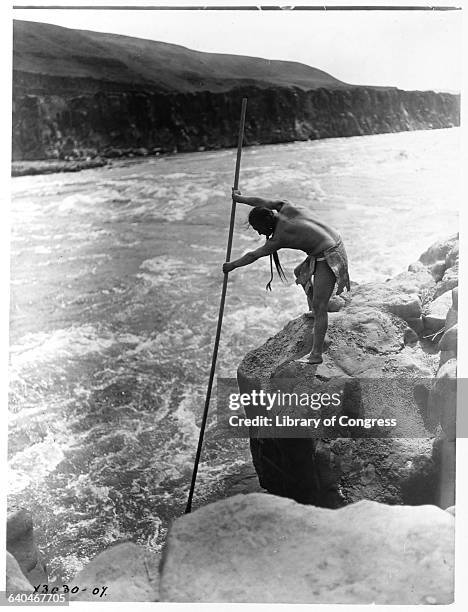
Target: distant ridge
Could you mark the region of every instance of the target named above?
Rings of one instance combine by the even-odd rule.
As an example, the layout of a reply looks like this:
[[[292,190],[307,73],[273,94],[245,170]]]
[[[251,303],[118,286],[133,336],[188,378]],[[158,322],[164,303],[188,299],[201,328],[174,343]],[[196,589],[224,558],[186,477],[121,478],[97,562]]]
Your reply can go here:
[[[424,129],[439,129],[459,125],[460,97],[444,93],[399,90],[395,87],[377,87],[347,84],[316,68],[293,62],[194,51],[181,46],[118,35],[76,30],[36,22],[16,21],[14,25],[12,155],[13,161],[53,160],[48,169],[68,164],[75,170],[89,164],[101,164],[101,159],[217,149],[235,146],[242,97],[249,98],[243,144],[253,145]]]
[[[69,79],[89,80],[133,86],[163,92],[178,92],[183,93],[203,91],[219,92],[228,91],[240,86],[253,86],[264,88],[275,86],[292,87],[308,90],[324,87],[328,89],[350,86],[321,70],[301,63],[235,55],[199,52],[178,45],[119,35],[73,29],[42,23],[15,20],[13,38],[13,67],[16,72]]]

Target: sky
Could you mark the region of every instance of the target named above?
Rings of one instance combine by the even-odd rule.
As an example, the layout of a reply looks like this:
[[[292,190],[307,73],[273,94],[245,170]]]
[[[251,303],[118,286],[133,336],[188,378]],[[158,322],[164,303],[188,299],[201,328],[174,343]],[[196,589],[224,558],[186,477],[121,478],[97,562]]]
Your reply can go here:
[[[403,89],[427,89],[458,92],[461,88],[461,11],[241,11],[170,11],[46,10],[17,9],[12,12],[15,19],[45,22],[72,28],[115,33],[178,44],[201,51],[227,53],[301,62],[323,70],[350,84],[396,86]]]

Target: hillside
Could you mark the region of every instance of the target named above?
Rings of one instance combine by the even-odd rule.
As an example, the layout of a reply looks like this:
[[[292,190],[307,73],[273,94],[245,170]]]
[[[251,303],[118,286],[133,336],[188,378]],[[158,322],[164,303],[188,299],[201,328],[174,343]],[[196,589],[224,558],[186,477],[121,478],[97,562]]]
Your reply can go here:
[[[255,57],[197,52],[178,45],[112,34],[75,30],[48,24],[14,20],[13,49],[13,65],[15,71],[43,76],[100,81],[104,87],[106,83],[124,84],[131,87],[138,86],[161,92],[227,91],[240,85],[296,87],[305,90],[321,87],[333,88],[347,85],[325,72],[297,62],[275,61]]]
[[[298,63],[230,55],[203,53],[175,45],[117,35],[75,30],[46,24],[16,21],[14,25],[13,92],[13,160],[60,160],[68,164],[79,160],[94,163],[102,158],[212,149],[236,146],[241,97],[248,97],[248,108],[245,130],[245,145],[252,145],[423,129],[448,128],[459,124],[459,96],[446,93],[407,91],[390,88],[349,85],[318,69]]]

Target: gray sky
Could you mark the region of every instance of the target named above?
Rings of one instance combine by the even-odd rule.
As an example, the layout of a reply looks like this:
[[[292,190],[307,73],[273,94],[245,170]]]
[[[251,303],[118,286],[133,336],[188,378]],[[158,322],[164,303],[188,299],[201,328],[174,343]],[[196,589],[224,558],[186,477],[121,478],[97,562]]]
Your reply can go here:
[[[397,86],[404,89],[429,89],[455,91],[461,90],[461,11],[319,11],[154,11],[48,10],[13,10],[13,18],[46,22],[73,28],[115,33],[179,44],[202,51],[258,56],[267,58],[298,61],[321,69],[346,82],[357,84]]]

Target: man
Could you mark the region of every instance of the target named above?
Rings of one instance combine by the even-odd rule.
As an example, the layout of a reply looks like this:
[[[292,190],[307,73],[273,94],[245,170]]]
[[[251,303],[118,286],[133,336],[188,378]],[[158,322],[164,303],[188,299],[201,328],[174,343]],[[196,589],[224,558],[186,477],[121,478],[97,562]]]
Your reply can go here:
[[[350,290],[347,255],[339,233],[320,219],[305,207],[294,205],[285,200],[269,200],[258,197],[242,196],[240,190],[233,190],[233,197],[236,202],[246,204],[254,207],[249,216],[249,223],[259,234],[267,237],[266,243],[258,249],[247,253],[242,258],[223,264],[223,272],[228,273],[236,268],[248,265],[260,258],[269,255],[274,257],[278,273],[282,276],[282,270],[276,252],[282,248],[301,250],[307,254],[306,259],[295,269],[296,283],[302,285],[307,296],[310,309],[315,317],[313,345],[310,353],[305,359],[312,364],[322,364],[323,345],[328,325],[328,303],[337,282],[337,296],[345,289]]]

